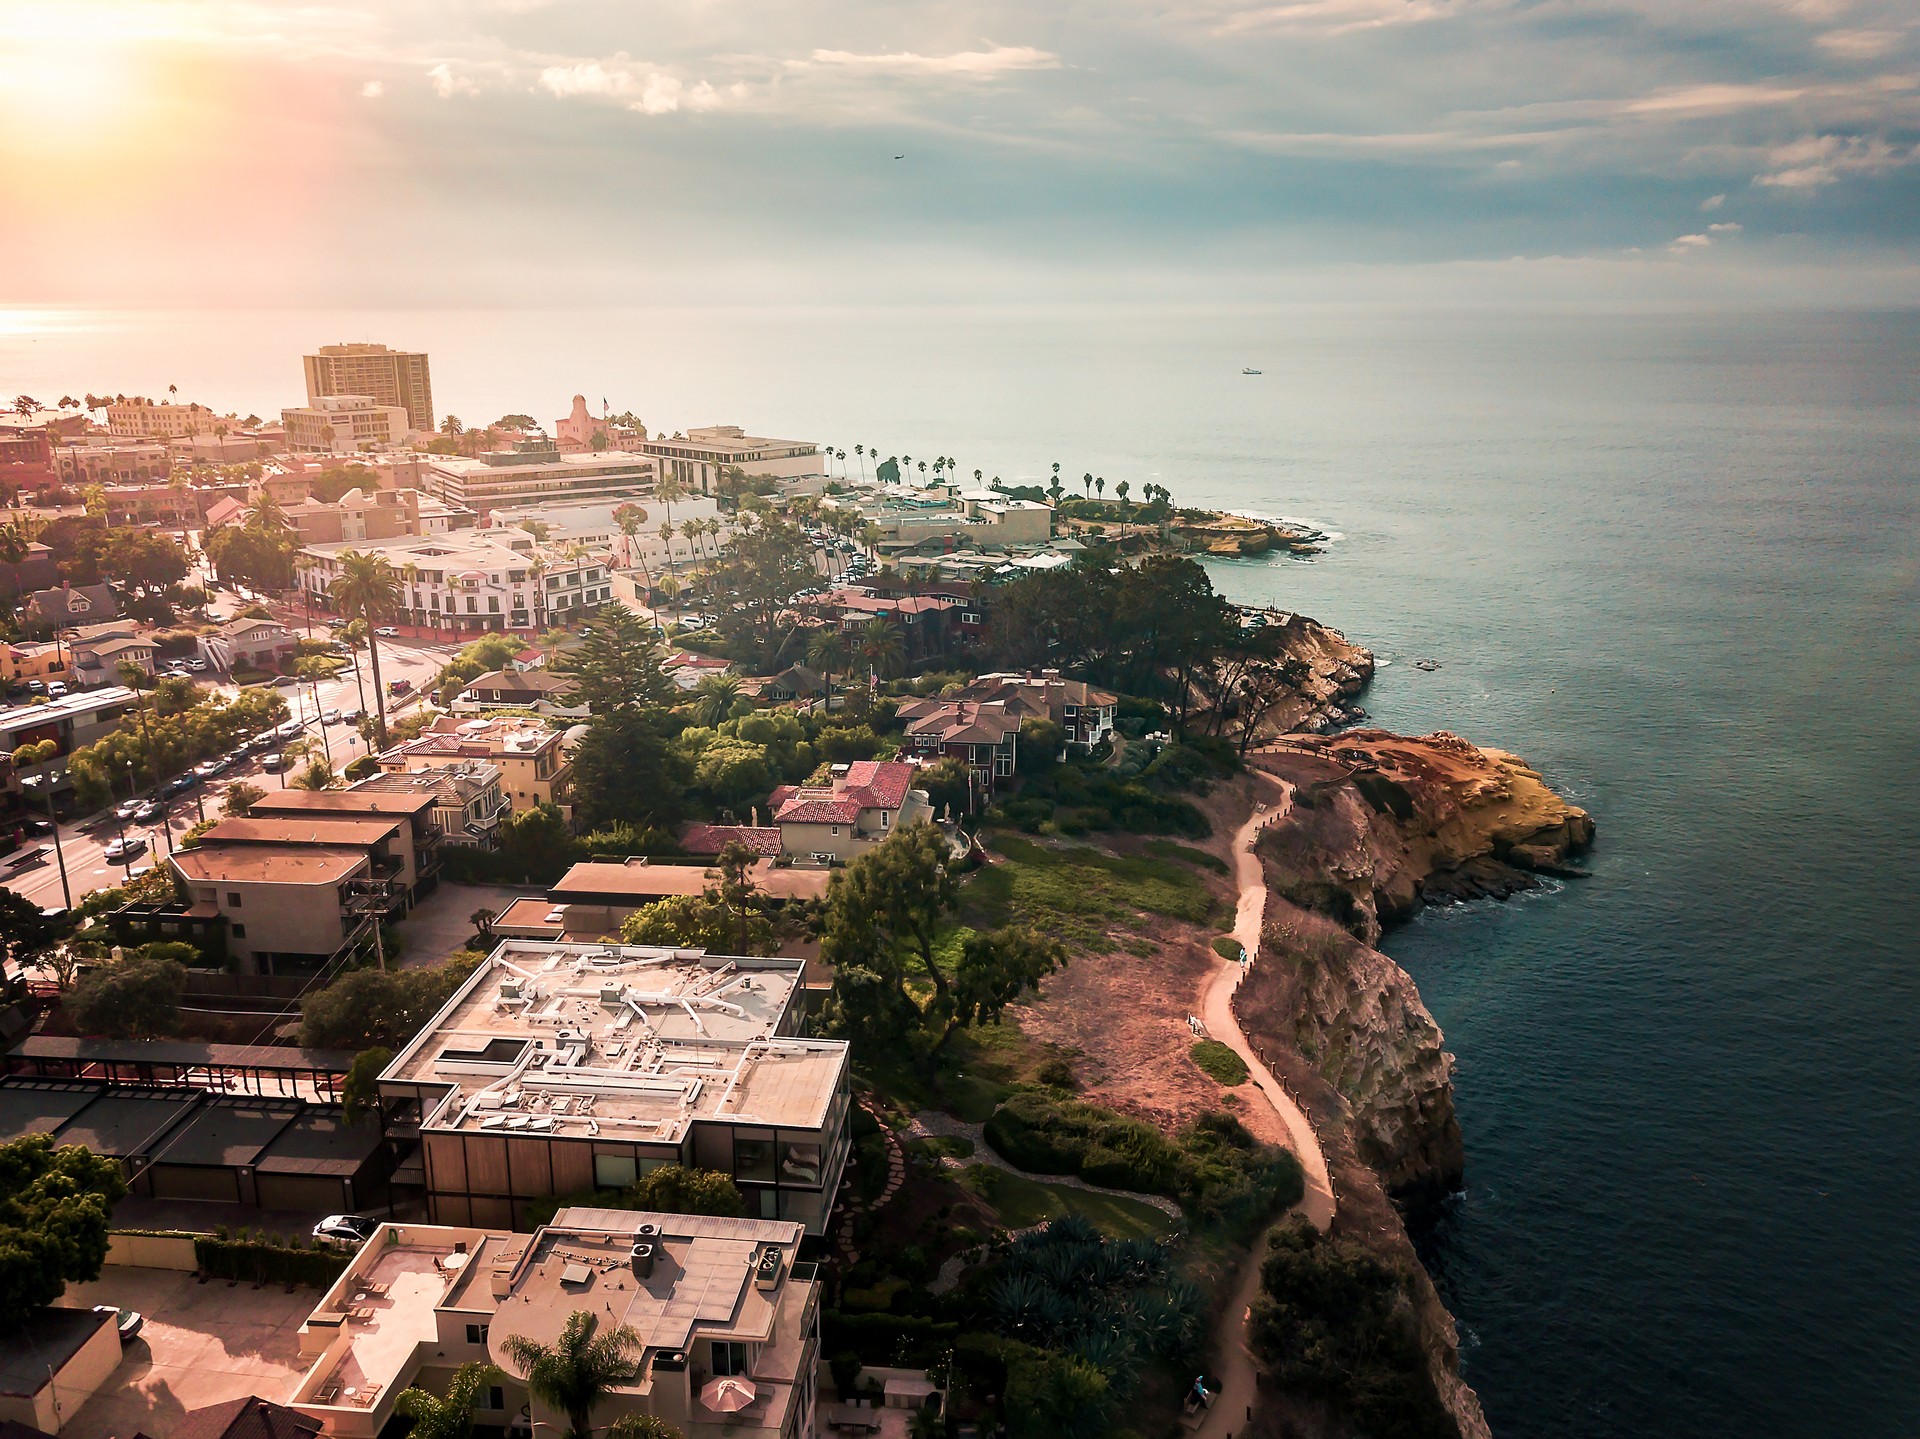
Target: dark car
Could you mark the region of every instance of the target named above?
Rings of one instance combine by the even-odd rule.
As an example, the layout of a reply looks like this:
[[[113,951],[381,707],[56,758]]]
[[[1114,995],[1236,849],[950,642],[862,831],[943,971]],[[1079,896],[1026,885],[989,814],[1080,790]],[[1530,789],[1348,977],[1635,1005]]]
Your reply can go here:
[[[346,1214],[329,1215],[313,1228],[312,1234],[317,1243],[335,1247],[356,1248],[370,1238],[383,1221],[365,1216]]]

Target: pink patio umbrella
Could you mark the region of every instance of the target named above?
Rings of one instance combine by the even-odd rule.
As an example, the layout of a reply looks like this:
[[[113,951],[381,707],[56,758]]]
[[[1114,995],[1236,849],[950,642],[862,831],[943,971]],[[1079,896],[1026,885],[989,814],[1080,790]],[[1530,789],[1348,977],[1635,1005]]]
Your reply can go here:
[[[758,1394],[755,1386],[749,1380],[728,1376],[711,1379],[700,1391],[701,1404],[710,1410],[726,1413],[739,1411],[752,1403]]]

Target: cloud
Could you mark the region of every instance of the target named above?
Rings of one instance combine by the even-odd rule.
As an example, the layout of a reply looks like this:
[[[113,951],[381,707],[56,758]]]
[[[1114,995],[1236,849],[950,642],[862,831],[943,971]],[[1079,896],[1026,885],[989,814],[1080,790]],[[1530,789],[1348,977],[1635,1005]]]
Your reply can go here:
[[[1753,178],[1756,186],[1811,191],[1835,184],[1846,175],[1877,175],[1914,161],[1916,150],[1913,146],[1904,149],[1880,137],[1829,135],[1809,136],[1769,151],[1767,171]]]
[[[1841,59],[1860,61],[1876,59],[1898,48],[1904,43],[1906,37],[1903,31],[1879,29],[1852,29],[1830,31],[1816,37],[1816,45]]]
[[[364,82],[359,91],[361,97],[367,99],[379,99],[385,94],[385,83],[377,79],[371,79]]]
[[[1717,210],[1723,206],[1727,197],[1724,193],[1717,193],[1704,199],[1699,207],[1702,212],[1711,212]]]
[[[1709,248],[1713,243],[1712,237],[1703,233],[1680,235],[1667,245],[1668,252],[1677,255],[1682,255]]]
[[[1744,227],[1738,222],[1722,222],[1709,225],[1708,230],[1710,234],[1719,235],[1727,235],[1743,233]]]
[[[989,43],[990,49],[939,55],[924,54],[908,51],[869,53],[815,48],[806,64],[882,74],[911,75],[940,75],[980,79],[1018,71],[1050,70],[1062,68],[1058,55],[1030,46],[1002,46]]]
[[[479,95],[479,86],[472,78],[456,74],[448,63],[442,62],[428,69],[427,75],[437,96],[444,101],[459,96],[473,97]]]
[[[1438,0],[1282,0],[1278,2],[1239,8],[1219,19],[1216,27],[1224,32],[1283,29],[1311,29],[1330,34],[1403,26],[1450,18],[1461,14],[1464,7],[1450,6]]]
[[[721,93],[705,80],[692,84],[652,66],[637,65],[624,52],[605,61],[589,60],[545,66],[536,84],[561,100],[582,97],[616,102],[635,112],[650,115],[670,114],[681,109],[709,110],[721,103]],[[743,94],[743,87],[734,87],[732,93]]]

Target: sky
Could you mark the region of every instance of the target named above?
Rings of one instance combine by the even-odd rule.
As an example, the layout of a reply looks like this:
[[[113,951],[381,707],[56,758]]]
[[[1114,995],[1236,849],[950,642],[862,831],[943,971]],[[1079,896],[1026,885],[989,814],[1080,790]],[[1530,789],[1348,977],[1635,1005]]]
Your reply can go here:
[[[152,305],[549,305],[1024,301],[1038,297],[1317,298],[1361,290],[1407,297],[1541,295],[1920,300],[1920,9],[1909,0],[952,0],[310,0],[0,0],[0,130],[11,164],[0,202],[0,303]]]

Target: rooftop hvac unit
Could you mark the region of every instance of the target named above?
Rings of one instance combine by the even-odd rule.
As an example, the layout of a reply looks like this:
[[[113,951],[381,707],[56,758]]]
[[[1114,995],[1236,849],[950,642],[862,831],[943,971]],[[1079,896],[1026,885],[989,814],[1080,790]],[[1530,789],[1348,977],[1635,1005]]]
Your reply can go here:
[[[521,980],[516,977],[510,977],[502,980],[499,989],[499,994],[501,998],[518,999],[521,995]]]
[[[511,1270],[506,1268],[497,1268],[492,1271],[491,1278],[491,1292],[494,1298],[504,1298],[508,1296],[511,1286]]]
[[[663,1372],[684,1372],[689,1360],[685,1351],[659,1351],[653,1356],[652,1365],[655,1370]]]
[[[644,1279],[650,1277],[653,1271],[656,1255],[656,1247],[652,1242],[636,1241],[631,1247],[630,1260],[633,1274],[638,1278]]]
[[[616,983],[608,983],[602,985],[600,989],[600,1002],[603,1006],[618,1007],[623,1001],[625,991],[624,986]]]
[[[761,1254],[755,1265],[754,1281],[757,1290],[770,1291],[779,1287],[783,1272],[783,1253],[778,1247],[768,1247]]]
[[[638,1226],[635,1232],[635,1242],[657,1242],[661,1237],[662,1231],[658,1224],[651,1222],[644,1222]]]

